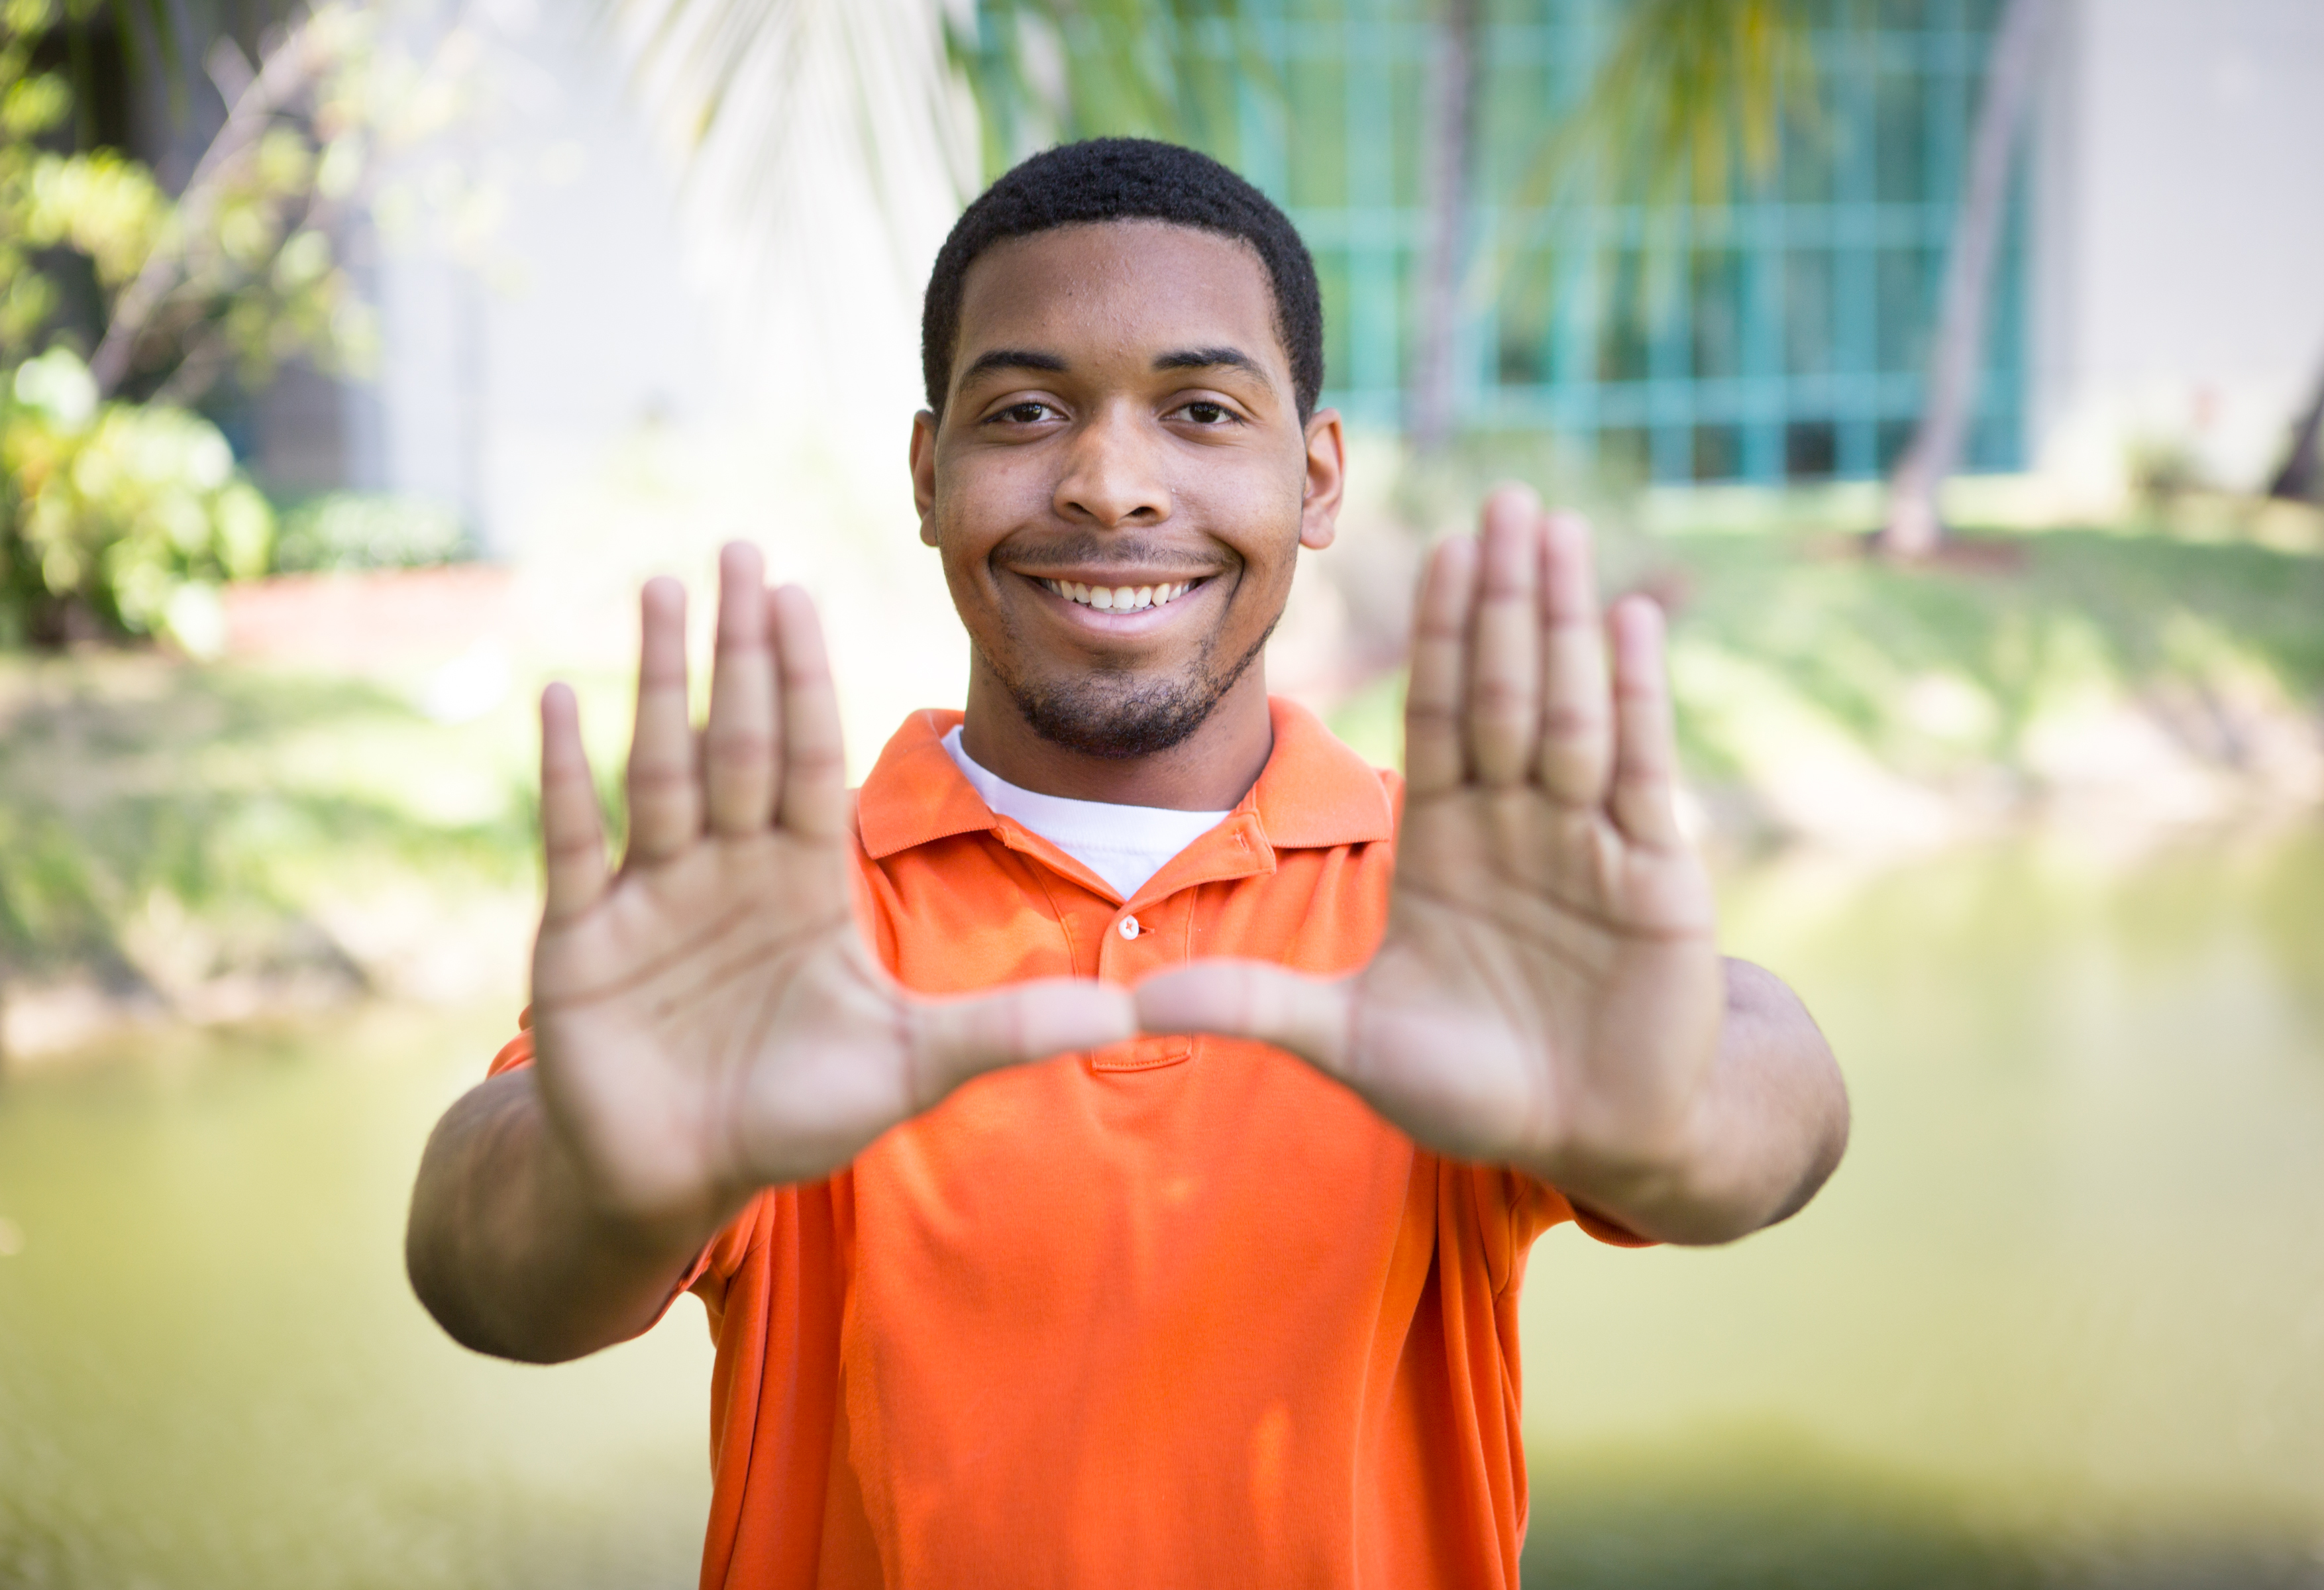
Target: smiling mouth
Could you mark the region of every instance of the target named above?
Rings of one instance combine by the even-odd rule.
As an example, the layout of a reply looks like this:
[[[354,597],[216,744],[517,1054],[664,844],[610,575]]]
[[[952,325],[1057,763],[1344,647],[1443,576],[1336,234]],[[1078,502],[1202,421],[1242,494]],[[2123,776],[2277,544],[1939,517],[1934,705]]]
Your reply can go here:
[[[1100,611],[1137,611],[1165,605],[1178,598],[1203,582],[1196,580],[1156,585],[1108,587],[1045,578],[1038,581],[1046,589],[1066,599]]]

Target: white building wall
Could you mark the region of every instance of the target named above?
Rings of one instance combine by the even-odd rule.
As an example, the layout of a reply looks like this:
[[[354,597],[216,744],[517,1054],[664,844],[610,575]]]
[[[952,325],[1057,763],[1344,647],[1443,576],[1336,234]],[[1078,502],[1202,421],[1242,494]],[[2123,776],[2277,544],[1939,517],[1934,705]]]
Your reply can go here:
[[[2319,0],[2070,0],[2055,49],[2036,148],[2033,395],[2036,466],[2089,501],[2119,495],[2130,453],[2142,447],[2185,448],[2224,487],[2261,486],[2282,450],[2291,417],[2324,369],[2324,8]]]
[[[457,504],[493,554],[516,555],[532,507],[644,426],[695,424],[732,407],[731,378],[701,295],[690,290],[680,242],[676,178],[654,154],[625,96],[618,65],[586,8],[503,0],[472,14],[486,63],[474,74],[475,106],[451,133],[410,156],[398,175],[410,193],[457,188],[487,218],[474,226],[436,211],[401,226],[383,224],[374,272],[382,343],[374,435],[364,437],[365,485]],[[421,40],[441,23],[414,23]]]
[[[718,206],[689,202],[676,161],[656,147],[600,9],[550,0],[474,0],[457,14],[477,36],[474,107],[450,132],[402,157],[396,191],[423,202],[378,204],[372,287],[381,321],[379,376],[347,410],[351,485],[456,504],[514,582],[510,634],[492,641],[515,661],[514,685],[534,667],[593,674],[633,666],[637,585],[650,574],[675,573],[690,582],[696,631],[706,629],[716,547],[733,538],[759,543],[775,578],[804,584],[820,602],[858,773],[909,708],[959,700],[967,653],[934,552],[918,542],[905,450],[918,395],[918,291],[954,210],[943,173],[923,182],[908,246],[843,159],[809,159],[780,199],[802,222],[780,255],[756,255],[717,225]],[[410,25],[420,42],[443,37],[449,12]]]

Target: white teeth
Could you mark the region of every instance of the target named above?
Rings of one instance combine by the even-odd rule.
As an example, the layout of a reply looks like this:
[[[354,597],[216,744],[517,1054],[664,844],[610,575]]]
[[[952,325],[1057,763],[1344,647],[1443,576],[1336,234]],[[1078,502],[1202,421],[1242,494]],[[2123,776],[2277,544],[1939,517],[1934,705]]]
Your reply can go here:
[[[1194,582],[1178,582],[1146,587],[1093,587],[1085,584],[1044,578],[1039,582],[1055,594],[1099,611],[1138,611],[1168,603],[1187,593]]]

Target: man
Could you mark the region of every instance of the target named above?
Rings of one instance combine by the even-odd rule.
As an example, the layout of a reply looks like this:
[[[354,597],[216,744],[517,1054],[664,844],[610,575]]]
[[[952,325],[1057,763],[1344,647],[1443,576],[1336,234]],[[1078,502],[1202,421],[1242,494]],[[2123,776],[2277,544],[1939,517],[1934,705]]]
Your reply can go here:
[[[725,550],[707,724],[689,724],[678,588],[647,587],[625,864],[610,877],[569,691],[544,695],[542,807],[548,877],[529,1031],[438,1127],[420,1173],[408,1244],[414,1286],[446,1329],[476,1349],[537,1362],[573,1358],[642,1332],[687,1287],[706,1301],[717,1346],[706,1585],[1515,1585],[1526,1517],[1515,1307],[1528,1244],[1563,1218],[1612,1242],[1723,1242],[1794,1213],[1838,1162],[1847,1127],[1842,1085],[1806,1012],[1773,976],[1716,954],[1710,885],[1672,816],[1673,739],[1656,610],[1634,598],[1600,617],[1584,528],[1508,489],[1429,562],[1419,603],[1403,792],[1265,689],[1260,655],[1303,549],[1330,545],[1345,465],[1339,416],[1321,410],[1322,319],[1313,264],[1282,214],[1215,162],[1165,144],[1103,140],[1023,163],[967,210],[935,265],[923,322],[928,404],[911,430],[915,496],[974,649],[966,714],[916,714],[850,803],[817,621],[798,589],[766,590],[755,551]]]

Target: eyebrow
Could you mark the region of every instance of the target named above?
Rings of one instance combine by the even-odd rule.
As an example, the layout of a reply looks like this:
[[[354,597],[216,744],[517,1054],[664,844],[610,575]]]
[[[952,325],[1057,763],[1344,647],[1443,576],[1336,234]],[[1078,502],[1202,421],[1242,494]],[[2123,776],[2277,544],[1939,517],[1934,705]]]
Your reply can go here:
[[[964,384],[988,372],[1013,370],[1033,370],[1062,374],[1068,369],[1067,362],[1056,355],[1028,349],[998,348],[982,353],[959,377]]]
[[[1211,368],[1222,366],[1238,368],[1255,375],[1264,376],[1265,372],[1257,361],[1243,352],[1231,347],[1216,347],[1179,350],[1163,354],[1155,358],[1153,368],[1157,371]]]

